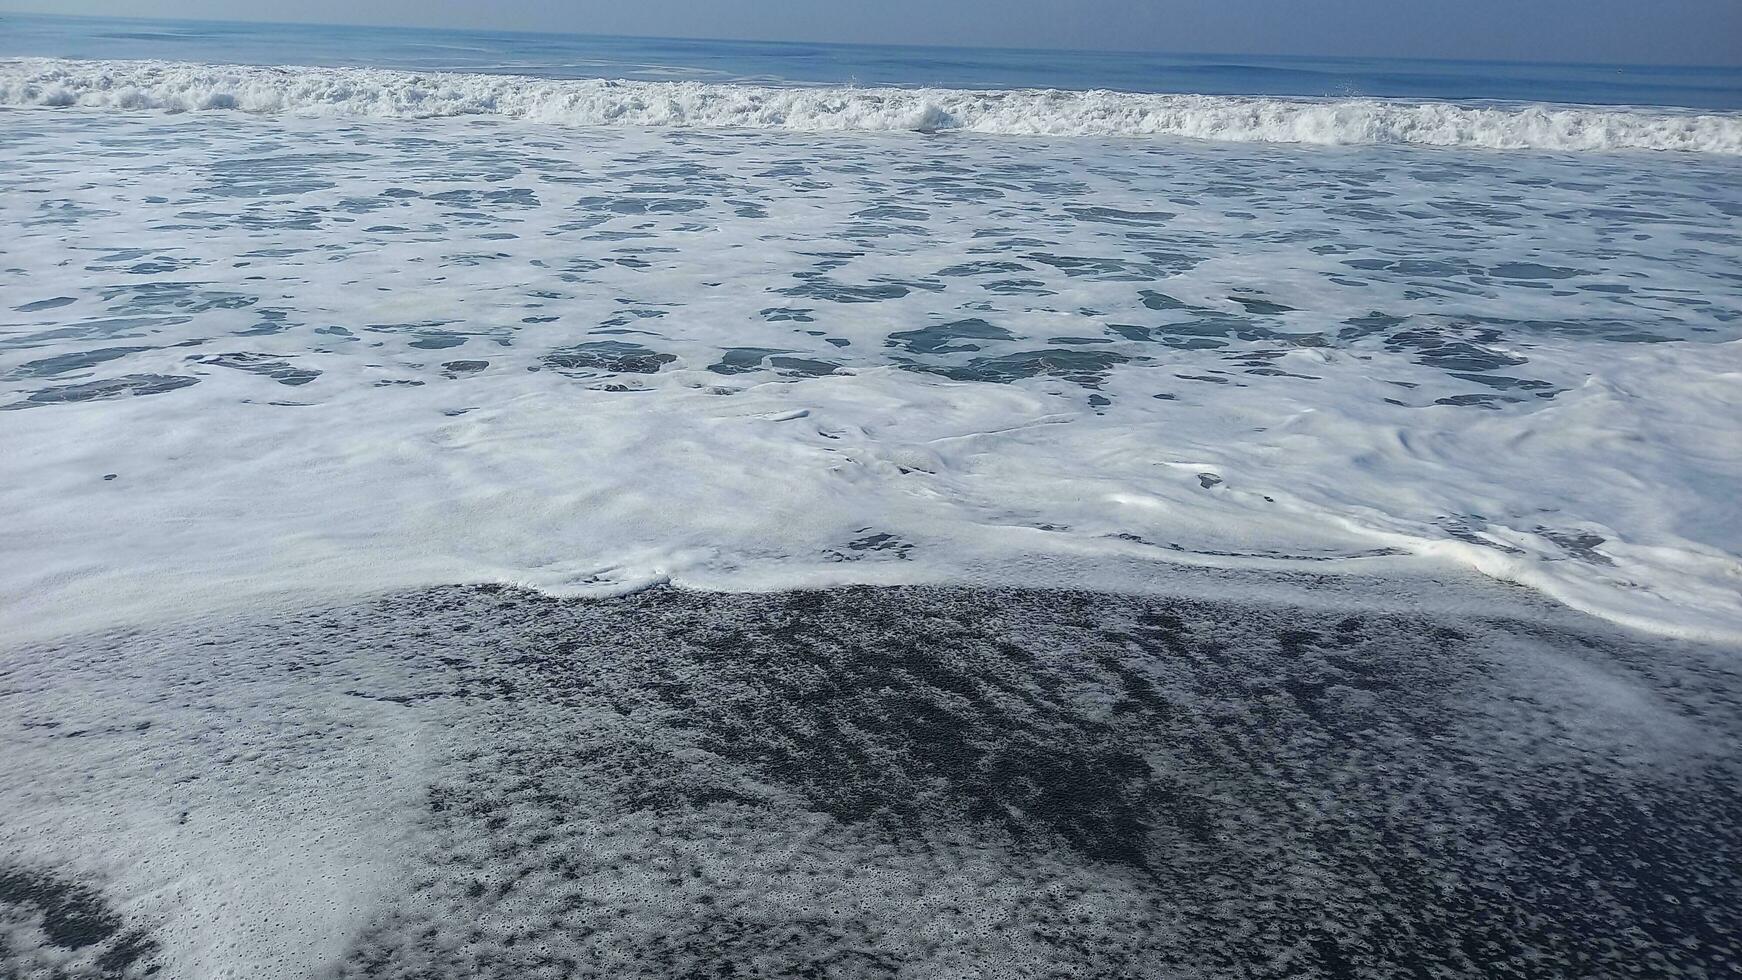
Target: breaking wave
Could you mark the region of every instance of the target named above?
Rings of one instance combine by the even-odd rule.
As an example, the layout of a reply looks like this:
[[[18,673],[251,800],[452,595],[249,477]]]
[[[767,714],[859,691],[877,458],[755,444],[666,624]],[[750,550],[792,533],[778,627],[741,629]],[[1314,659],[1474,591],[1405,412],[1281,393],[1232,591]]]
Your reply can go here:
[[[948,131],[1036,136],[1181,137],[1220,141],[1365,145],[1386,144],[1559,151],[1660,150],[1742,155],[1742,114],[1522,103],[1462,103],[1359,99],[1312,100],[1265,97],[1137,94],[1107,91],[999,90],[814,87],[792,88],[730,84],[540,79],[514,76],[340,68],[213,66],[155,61],[86,61],[25,59],[0,61],[0,105],[110,108],[174,112],[212,110],[407,119],[458,116],[481,116],[564,125],[832,131]]]

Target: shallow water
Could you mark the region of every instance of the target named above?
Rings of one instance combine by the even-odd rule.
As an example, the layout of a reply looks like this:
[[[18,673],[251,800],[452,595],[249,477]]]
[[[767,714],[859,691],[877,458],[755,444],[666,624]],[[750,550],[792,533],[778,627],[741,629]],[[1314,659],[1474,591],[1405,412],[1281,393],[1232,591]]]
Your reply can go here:
[[[1742,166],[1730,158],[1313,148],[1149,141],[548,128],[489,120],[353,121],[236,115],[9,110],[0,154],[6,303],[0,350],[8,513],[19,515],[4,576],[11,615],[42,630],[90,616],[293,589],[361,590],[484,578],[587,590],[666,580],[738,588],[848,580],[930,581],[1024,556],[1326,566],[1405,559],[1468,565],[1621,621],[1688,636],[1736,637],[1738,412]]]

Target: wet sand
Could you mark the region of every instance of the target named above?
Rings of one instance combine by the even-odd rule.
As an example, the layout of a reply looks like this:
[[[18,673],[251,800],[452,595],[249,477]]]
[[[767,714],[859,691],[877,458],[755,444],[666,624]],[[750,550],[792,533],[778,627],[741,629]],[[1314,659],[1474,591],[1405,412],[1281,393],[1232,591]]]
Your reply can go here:
[[[280,617],[88,637],[14,653],[0,676],[0,715],[9,716],[0,861],[0,971],[9,976],[207,975],[239,964],[356,977],[1008,976],[1013,977],[1724,976],[1742,964],[1742,681],[1734,651],[1629,635],[1580,617],[1456,619],[1077,592],[915,587],[740,595],[658,588],[615,600],[559,600],[511,588],[435,589]],[[246,937],[224,950],[189,951],[190,914],[165,887],[194,901],[204,886],[231,893],[211,924]],[[308,863],[328,868],[312,886],[280,879]],[[309,911],[342,892],[330,915]]]

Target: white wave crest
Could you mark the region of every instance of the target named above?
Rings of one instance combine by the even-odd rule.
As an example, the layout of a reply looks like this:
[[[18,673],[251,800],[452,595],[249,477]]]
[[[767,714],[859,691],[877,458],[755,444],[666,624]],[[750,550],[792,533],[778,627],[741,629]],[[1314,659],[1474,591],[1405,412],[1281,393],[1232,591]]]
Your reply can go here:
[[[1663,150],[1742,155],[1742,113],[1534,104],[1469,104],[1368,99],[1309,100],[1262,97],[1136,94],[1106,91],[794,88],[728,84],[536,79],[521,76],[410,72],[365,68],[211,66],[169,62],[24,59],[0,61],[0,105],[109,108],[176,112],[204,110],[356,116],[403,119],[476,115],[563,125],[764,129],[804,131],[957,131],[1034,136],[1181,137],[1221,141],[1364,145],[1385,144],[1562,151]]]

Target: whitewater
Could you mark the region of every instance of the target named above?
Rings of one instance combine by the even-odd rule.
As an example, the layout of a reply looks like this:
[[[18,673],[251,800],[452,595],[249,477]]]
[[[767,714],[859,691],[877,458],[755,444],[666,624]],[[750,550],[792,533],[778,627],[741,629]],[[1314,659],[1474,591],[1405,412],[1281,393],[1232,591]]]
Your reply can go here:
[[[219,66],[153,61],[84,61],[15,59],[0,62],[0,105],[111,108],[172,112],[234,110],[248,113],[404,119],[478,116],[578,127],[610,126],[782,130],[806,132],[875,131],[959,132],[1054,137],[1181,137],[1220,141],[1333,145],[1407,145],[1572,152],[1642,150],[1742,155],[1742,113],[1522,103],[1470,103],[1385,99],[1320,99],[1045,90],[986,91],[888,87],[788,86],[595,79],[547,79],[498,74],[412,72],[373,68]]]
[[[1719,975],[1741,959],[1742,844],[1735,790],[1742,782],[1742,71],[971,51],[6,17],[0,39],[0,975],[94,978],[1160,977]]]
[[[114,106],[5,109],[6,309],[0,361],[8,515],[3,610],[16,635],[37,635],[291,595],[350,594],[456,581],[520,583],[563,594],[609,594],[657,583],[759,590],[845,582],[1129,583],[1184,567],[1323,574],[1481,575],[1530,587],[1588,613],[1664,634],[1717,641],[1742,638],[1742,518],[1732,489],[1742,478],[1736,162],[1721,154],[1677,154],[1672,168],[1636,156],[1045,137],[548,126],[490,115],[396,119],[124,109],[137,86],[93,84]]]

